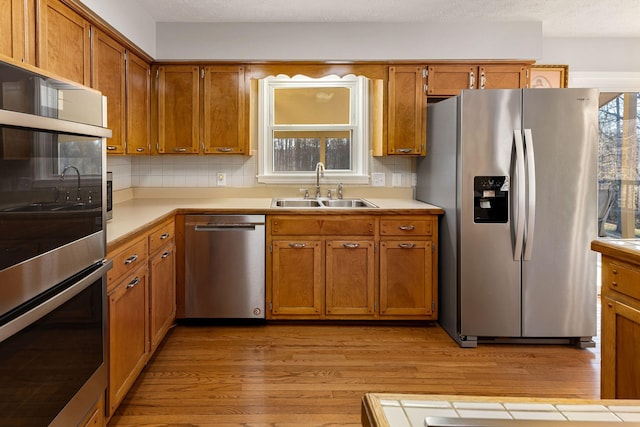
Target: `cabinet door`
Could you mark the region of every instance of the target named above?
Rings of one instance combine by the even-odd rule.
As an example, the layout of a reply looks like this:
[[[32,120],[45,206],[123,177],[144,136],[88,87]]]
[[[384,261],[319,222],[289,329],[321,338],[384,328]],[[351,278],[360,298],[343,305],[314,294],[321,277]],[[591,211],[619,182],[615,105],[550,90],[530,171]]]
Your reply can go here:
[[[433,269],[432,241],[419,241],[389,240],[380,242],[380,316],[393,316],[417,318],[426,317],[432,314],[434,309]]]
[[[20,62],[24,62],[25,56],[25,13],[24,2],[21,0],[0,0],[0,55],[8,57]]]
[[[356,315],[373,316],[375,311],[374,307],[375,299],[375,265],[374,242],[363,240],[328,240],[326,244],[326,279],[325,283],[326,297],[326,314],[331,316],[350,315]]]
[[[423,67],[407,66],[389,67],[389,76],[388,91],[389,95],[388,106],[387,154],[424,155],[424,149],[426,138],[426,95],[424,91]]]
[[[271,311],[272,317],[285,316],[294,316],[309,318],[317,318],[321,315],[323,306],[322,301],[323,297],[322,290],[322,249],[320,240],[293,240],[289,241],[272,241],[272,280],[271,285],[272,307]]]
[[[233,66],[208,66],[204,68],[203,112],[202,125],[204,136],[204,153],[227,154],[246,154],[246,131],[247,127],[245,121],[245,89],[244,68]]]
[[[484,65],[479,67],[479,72],[480,78],[478,82],[478,89],[509,89],[526,88],[528,80],[527,75],[527,67],[520,65],[505,64],[503,65]]]
[[[176,65],[174,66],[158,66],[157,100],[158,108],[157,116],[158,136],[158,152],[170,154],[189,153],[199,153],[199,80],[199,66]]]
[[[65,5],[59,0],[42,0],[40,4],[38,48],[38,66],[50,72],[70,80],[86,85],[90,84],[90,24],[78,14]]]
[[[453,64],[451,65],[434,65],[428,67],[428,84],[427,95],[436,97],[441,96],[446,97],[458,95],[462,89],[472,89],[476,88],[476,82],[478,70],[478,66],[472,65]]]
[[[150,327],[151,351],[153,352],[162,340],[175,318],[176,307],[175,290],[175,250],[173,241],[150,259],[150,281],[149,285],[150,303]]]
[[[125,98],[125,75],[126,53],[125,48],[112,38],[100,31],[94,29],[92,41],[92,86],[107,97],[107,127],[112,130],[112,137],[107,140],[107,154],[123,154],[125,150],[125,125],[126,121]]]
[[[607,297],[603,299],[602,312],[602,318],[601,391],[601,399],[640,399],[640,310]]]
[[[150,66],[147,62],[128,51],[126,66],[126,89],[127,134],[126,154],[150,154]]]
[[[148,339],[148,290],[146,265],[125,279],[109,294],[108,301],[109,337],[109,369],[108,402],[109,414],[112,414],[122,400],[144,366],[147,360],[149,352]]]

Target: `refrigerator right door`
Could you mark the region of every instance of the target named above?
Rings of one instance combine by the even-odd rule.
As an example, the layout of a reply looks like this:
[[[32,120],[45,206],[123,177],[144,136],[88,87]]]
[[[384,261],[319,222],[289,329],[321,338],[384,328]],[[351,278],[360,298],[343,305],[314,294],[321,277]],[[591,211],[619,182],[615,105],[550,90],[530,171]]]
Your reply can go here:
[[[528,175],[531,179],[528,185],[527,212],[528,216],[522,272],[522,337],[590,337],[596,335],[596,255],[590,249],[590,241],[597,238],[597,157],[598,135],[598,91],[594,89],[525,89],[523,93],[523,125],[528,162]]]

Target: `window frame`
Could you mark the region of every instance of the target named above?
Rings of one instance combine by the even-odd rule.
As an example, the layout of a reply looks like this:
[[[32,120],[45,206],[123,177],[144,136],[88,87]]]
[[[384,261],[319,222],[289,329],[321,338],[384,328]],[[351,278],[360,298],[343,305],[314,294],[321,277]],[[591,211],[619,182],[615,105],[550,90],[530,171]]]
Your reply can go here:
[[[318,130],[331,131],[341,131],[348,130],[352,132],[351,161],[350,170],[326,170],[323,180],[324,183],[334,183],[365,184],[369,183],[370,120],[369,81],[365,76],[356,76],[351,74],[343,77],[333,75],[320,78],[311,78],[306,76],[298,75],[291,77],[283,75],[271,76],[259,80],[258,85],[258,182],[270,184],[316,183],[316,171],[302,171],[280,172],[274,171],[274,148],[273,137],[274,131],[284,131],[289,130],[312,131]],[[314,87],[346,87],[350,89],[350,123],[346,125],[274,125],[274,90],[283,87],[295,88]]]

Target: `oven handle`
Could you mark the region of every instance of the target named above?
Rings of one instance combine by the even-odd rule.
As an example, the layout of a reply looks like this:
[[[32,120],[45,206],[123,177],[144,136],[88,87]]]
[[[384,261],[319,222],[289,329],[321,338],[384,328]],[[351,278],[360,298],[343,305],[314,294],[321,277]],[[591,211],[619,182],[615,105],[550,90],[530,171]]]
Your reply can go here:
[[[93,284],[97,279],[106,274],[108,270],[112,268],[112,259],[100,261],[101,266],[96,270],[85,276],[80,279],[75,283],[41,304],[33,308],[16,318],[8,322],[0,327],[0,342],[12,336],[16,333],[45,316],[65,303]]]

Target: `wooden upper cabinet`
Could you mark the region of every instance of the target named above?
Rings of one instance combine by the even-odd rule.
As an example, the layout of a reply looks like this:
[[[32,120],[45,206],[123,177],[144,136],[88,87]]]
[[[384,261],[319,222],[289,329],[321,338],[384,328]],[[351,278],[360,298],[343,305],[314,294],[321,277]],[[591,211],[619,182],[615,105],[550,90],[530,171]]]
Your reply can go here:
[[[527,87],[528,81],[527,67],[519,64],[509,65],[493,64],[495,65],[483,65],[479,67],[479,71],[480,79],[478,88],[483,89],[498,89],[521,88]]]
[[[526,88],[528,79],[527,75],[528,65],[523,63],[513,64],[435,64],[428,66],[427,95],[437,97],[446,97],[458,95],[462,89],[495,89]]]
[[[204,66],[203,114],[202,125],[204,140],[204,153],[227,154],[246,154],[246,137],[245,84],[245,72],[244,67],[232,66]]]
[[[454,96],[459,94],[462,89],[473,89],[476,87],[477,71],[477,66],[454,64],[449,65],[433,65],[428,67],[428,77],[427,94],[430,96]]]
[[[90,23],[59,0],[40,0],[38,31],[38,66],[50,72],[70,80],[86,85],[90,85]]]
[[[0,0],[0,55],[10,58],[18,62],[35,65],[35,0]]]
[[[399,155],[425,155],[426,129],[426,95],[424,89],[425,82],[424,75],[424,68],[420,66],[389,66],[387,146],[386,154]]]
[[[126,49],[112,38],[100,31],[94,29],[92,40],[92,59],[91,63],[92,87],[100,91],[107,99],[107,127],[112,130],[112,137],[107,140],[107,152],[111,154],[124,154],[126,140],[125,125],[126,121],[125,98],[125,81]]]
[[[164,65],[158,67],[157,80],[157,125],[158,152],[171,154],[184,153],[199,153],[199,97],[200,91],[199,87],[200,71],[199,66],[185,65]]]
[[[150,154],[150,65],[146,61],[130,52],[127,52],[126,73],[126,106],[127,116],[126,133],[127,137],[126,154]]]

